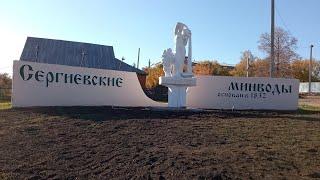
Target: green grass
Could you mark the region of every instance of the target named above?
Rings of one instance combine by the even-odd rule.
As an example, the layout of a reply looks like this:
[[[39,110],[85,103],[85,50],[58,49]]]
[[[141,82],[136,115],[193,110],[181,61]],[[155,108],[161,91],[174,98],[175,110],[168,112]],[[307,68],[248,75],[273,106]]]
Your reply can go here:
[[[0,110],[9,109],[12,107],[11,104],[11,102],[0,102]]]
[[[314,106],[305,104],[301,104],[300,106],[299,104],[299,110],[300,112],[304,112],[308,111],[311,112],[309,111],[316,112],[320,112],[320,106]]]

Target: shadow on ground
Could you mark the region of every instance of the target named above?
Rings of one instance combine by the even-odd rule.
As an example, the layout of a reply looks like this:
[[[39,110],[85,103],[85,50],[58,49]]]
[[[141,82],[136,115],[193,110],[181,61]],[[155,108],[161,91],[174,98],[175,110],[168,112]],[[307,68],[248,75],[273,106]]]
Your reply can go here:
[[[121,107],[101,106],[97,107],[79,106],[75,106],[73,107],[47,107],[25,108],[14,108],[16,109],[35,112],[51,116],[59,116],[87,120],[95,121],[97,122],[109,120],[117,120],[140,119],[186,119],[190,118],[194,116],[205,117],[206,115],[211,117],[224,118],[240,117],[249,118],[290,118],[294,120],[313,121],[320,121],[320,111],[305,110],[301,109],[294,111],[278,111],[260,110],[244,111],[236,110],[238,111],[224,110],[207,110],[191,109],[173,110],[175,109],[158,108],[144,107],[146,108],[138,107]]]

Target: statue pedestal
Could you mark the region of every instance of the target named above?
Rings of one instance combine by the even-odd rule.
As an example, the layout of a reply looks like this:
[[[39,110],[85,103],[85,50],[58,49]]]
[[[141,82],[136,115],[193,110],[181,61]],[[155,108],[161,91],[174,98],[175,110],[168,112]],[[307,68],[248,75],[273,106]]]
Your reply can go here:
[[[165,77],[163,76],[159,78],[159,84],[168,87],[168,106],[170,107],[174,107],[181,108],[186,107],[186,93],[187,87],[194,86],[196,86],[196,78],[194,77],[182,78],[184,77]]]

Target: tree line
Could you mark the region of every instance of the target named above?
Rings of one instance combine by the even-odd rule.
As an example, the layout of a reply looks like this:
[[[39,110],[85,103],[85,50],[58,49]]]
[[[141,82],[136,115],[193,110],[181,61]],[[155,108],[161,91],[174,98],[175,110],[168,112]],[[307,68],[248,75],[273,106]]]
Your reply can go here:
[[[221,64],[216,60],[209,60],[199,61],[193,64],[193,73],[196,75],[206,75],[229,76],[247,77],[247,73],[249,77],[270,77],[270,66],[271,36],[267,33],[262,33],[258,42],[258,48],[267,56],[263,58],[260,58],[253,55],[249,49],[241,53],[240,61],[233,67]],[[275,47],[274,45],[275,58],[273,74],[273,77],[282,78],[295,78],[300,80],[300,82],[307,82],[309,74],[309,59],[303,59],[296,53],[298,40],[287,31],[279,27],[275,28]],[[144,71],[148,73],[146,84],[146,88],[152,88],[158,85],[158,77],[163,75],[162,66],[163,65],[159,64],[149,68],[144,68]],[[312,59],[312,82],[320,82],[320,60]]]
[[[11,96],[12,79],[11,78],[7,73],[0,73],[0,102],[4,100],[10,100]]]
[[[258,48],[267,56],[263,58],[260,58],[253,55],[250,50],[246,50],[241,53],[240,61],[233,67],[221,64],[216,60],[204,60],[193,63],[193,73],[196,75],[205,75],[228,76],[237,76],[244,77],[248,75],[250,77],[269,77],[270,69],[270,55],[271,47],[270,43],[271,41],[270,34],[266,33],[262,33],[258,42]],[[285,78],[295,78],[300,80],[300,82],[307,82],[309,73],[309,59],[303,59],[296,53],[298,40],[289,33],[281,28],[277,27],[275,30],[275,46],[274,48],[275,52],[274,77]],[[146,88],[152,88],[158,85],[159,77],[164,75],[161,63],[154,66],[143,68],[144,71],[148,74],[146,80]],[[0,74],[0,96],[5,96],[10,95],[12,81],[8,74]],[[320,61],[313,58],[312,65],[312,82],[320,82]]]

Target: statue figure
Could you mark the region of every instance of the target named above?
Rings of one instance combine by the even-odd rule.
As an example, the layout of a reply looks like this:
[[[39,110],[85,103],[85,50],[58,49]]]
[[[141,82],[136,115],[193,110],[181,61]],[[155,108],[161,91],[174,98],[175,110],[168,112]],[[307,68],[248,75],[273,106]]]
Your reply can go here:
[[[187,44],[189,45],[188,54],[187,72],[185,73],[184,74],[191,74],[192,77],[192,57],[191,36],[191,32],[187,26],[185,24],[178,22],[175,28],[175,53],[173,53],[171,48],[168,49],[163,52],[162,59],[163,63],[163,67],[165,74],[166,77],[170,76],[177,77],[181,77],[183,76],[183,68],[185,60],[186,54],[186,48],[185,48]]]
[[[162,56],[163,68],[165,75],[165,77],[171,77],[172,75],[173,66],[174,62],[174,55],[171,48],[168,48],[166,51],[165,49]]]
[[[189,28],[185,24],[178,22],[175,27],[174,32],[175,47],[172,49],[170,48],[163,51],[162,58],[163,69],[166,76],[159,77],[159,84],[168,87],[168,107],[175,107],[179,108],[186,107],[187,89],[189,87],[196,86],[196,79],[192,73],[192,57],[191,36],[191,32]],[[187,64],[187,68],[185,70],[185,64]],[[188,50],[188,56],[185,55]],[[188,44],[188,49],[185,48]]]

